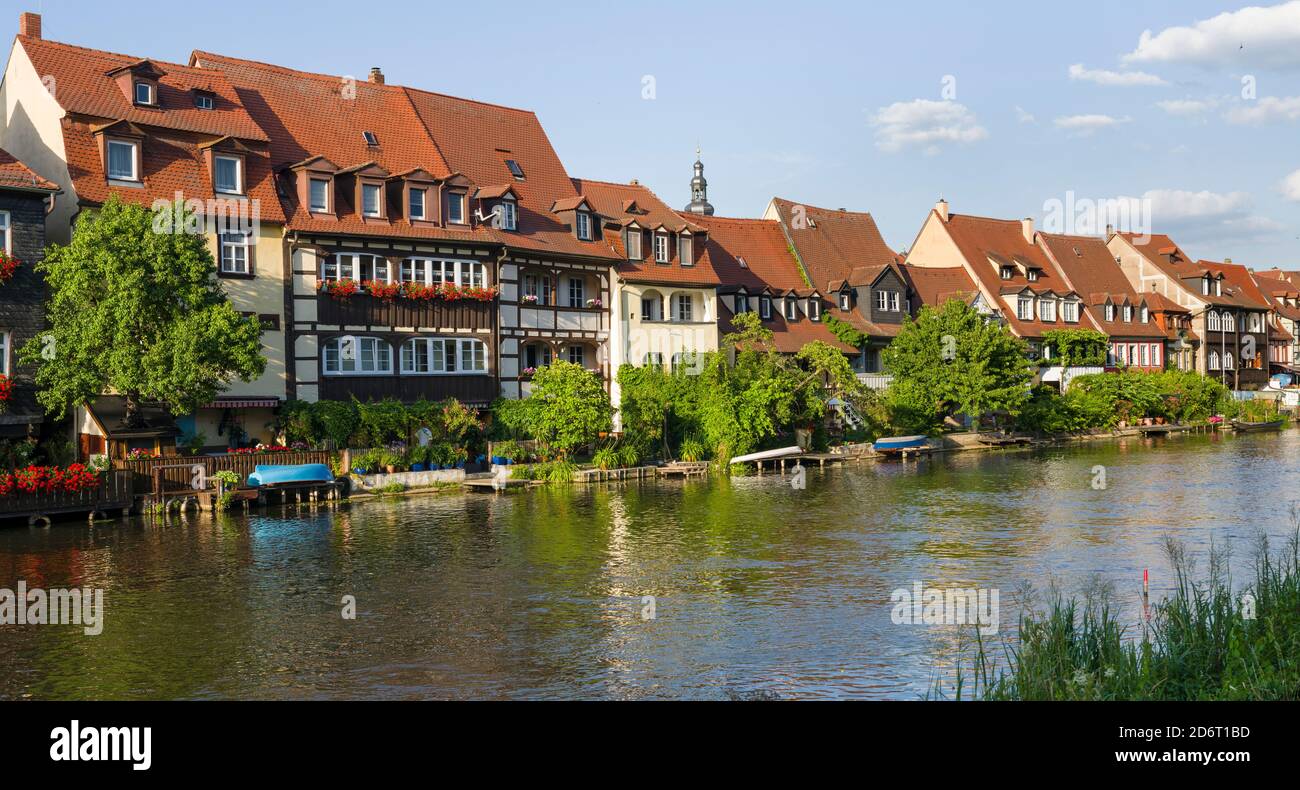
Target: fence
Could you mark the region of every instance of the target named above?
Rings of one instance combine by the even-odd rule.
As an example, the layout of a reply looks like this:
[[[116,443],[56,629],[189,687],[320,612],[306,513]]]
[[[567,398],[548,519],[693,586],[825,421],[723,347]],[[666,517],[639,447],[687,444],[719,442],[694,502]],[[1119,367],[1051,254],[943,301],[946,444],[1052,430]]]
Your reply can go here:
[[[131,460],[118,460],[114,462],[115,468],[132,473],[134,490],[137,495],[160,493],[154,490],[155,469],[158,470],[163,489],[169,491],[192,488],[197,466],[201,466],[206,479],[220,471],[234,471],[243,479],[253,472],[256,465],[287,465],[320,464],[331,465],[333,454],[329,451],[318,450],[249,454],[201,455],[195,456],[171,456],[151,459]]]
[[[878,373],[860,373],[856,375],[860,382],[867,387],[874,390],[885,390],[889,388],[893,381],[893,375]]]
[[[74,492],[59,491],[35,493],[26,493],[15,490],[10,496],[0,497],[0,518],[9,518],[33,515],[47,515],[61,513],[103,511],[114,509],[126,509],[133,505],[133,475],[123,471],[103,473],[98,487]]]

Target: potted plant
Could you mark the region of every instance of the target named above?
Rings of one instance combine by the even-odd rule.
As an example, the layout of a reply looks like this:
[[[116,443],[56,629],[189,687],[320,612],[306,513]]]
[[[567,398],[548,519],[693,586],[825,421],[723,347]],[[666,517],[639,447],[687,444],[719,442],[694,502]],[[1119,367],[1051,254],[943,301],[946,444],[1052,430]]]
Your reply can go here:
[[[360,475],[365,475],[378,469],[378,454],[373,451],[370,451],[359,454],[353,461],[353,473]]]
[[[403,455],[393,450],[386,450],[380,454],[378,464],[389,474],[393,474],[399,471],[403,464]]]
[[[408,451],[408,459],[410,463],[410,470],[413,472],[421,472],[429,469],[429,447],[416,445]]]

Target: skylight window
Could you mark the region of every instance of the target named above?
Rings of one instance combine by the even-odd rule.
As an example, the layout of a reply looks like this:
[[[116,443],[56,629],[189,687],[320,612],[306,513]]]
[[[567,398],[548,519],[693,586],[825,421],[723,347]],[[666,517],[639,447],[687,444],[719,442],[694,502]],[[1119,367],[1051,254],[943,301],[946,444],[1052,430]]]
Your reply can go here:
[[[370,146],[378,146],[379,144],[377,137],[374,132],[367,130],[363,132],[363,136],[367,145]]]
[[[509,159],[504,161],[514,178],[518,180],[525,180],[525,175],[519,164],[514,159]]]

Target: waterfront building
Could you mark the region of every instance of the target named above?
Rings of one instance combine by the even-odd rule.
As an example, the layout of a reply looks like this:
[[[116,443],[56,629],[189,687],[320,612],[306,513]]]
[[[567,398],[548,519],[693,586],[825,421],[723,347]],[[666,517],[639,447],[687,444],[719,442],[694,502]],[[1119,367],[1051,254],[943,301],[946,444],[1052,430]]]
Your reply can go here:
[[[1275,268],[1268,270],[1251,272],[1272,307],[1277,330],[1276,336],[1270,331],[1270,370],[1274,373],[1295,373],[1300,362],[1300,272],[1287,271]]]
[[[263,375],[251,383],[235,382],[212,403],[179,420],[178,433],[204,435],[209,446],[225,448],[272,438],[273,411],[287,395],[285,300],[286,271],[282,244],[284,220],[269,159],[269,136],[253,119],[241,96],[220,72],[58,43],[44,39],[39,14],[23,13],[0,88],[0,145],[42,178],[61,186],[64,191],[44,220],[48,242],[68,243],[77,214],[94,210],[111,197],[144,206],[184,199],[198,212],[223,285],[236,310],[261,320],[264,356],[269,360]],[[79,423],[91,419],[81,408],[75,417]]]
[[[35,267],[44,257],[46,212],[56,207],[61,190],[58,185],[43,178],[8,152],[0,148],[0,250],[6,259],[0,270],[0,372],[7,395],[0,412],[0,438],[11,439],[37,435],[45,412],[37,402],[34,372],[29,365],[18,365],[18,350],[41,332],[44,325],[44,300],[46,291],[43,278]]]
[[[1268,382],[1269,325],[1270,305],[1246,268],[1229,260],[1218,262],[1191,259],[1169,236],[1160,234],[1111,233],[1106,244],[1134,289],[1144,294],[1157,293],[1191,312],[1191,328],[1200,341],[1194,368],[1236,390],[1258,389]]]

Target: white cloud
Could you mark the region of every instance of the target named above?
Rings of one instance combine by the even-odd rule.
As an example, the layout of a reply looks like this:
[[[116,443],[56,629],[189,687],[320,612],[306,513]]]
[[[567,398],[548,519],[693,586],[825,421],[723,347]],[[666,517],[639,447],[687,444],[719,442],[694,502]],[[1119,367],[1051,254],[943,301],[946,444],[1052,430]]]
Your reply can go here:
[[[1031,123],[1037,123],[1035,116],[1017,105],[1014,109],[1016,113],[1018,122],[1022,124]]]
[[[1292,201],[1300,202],[1300,170],[1297,170],[1285,178],[1281,185],[1281,191],[1285,198]]]
[[[1129,122],[1131,119],[1127,117],[1119,118],[1102,114],[1083,114],[1057,117],[1053,122],[1057,127],[1081,134],[1086,135],[1098,130]]]
[[[1125,72],[1120,72],[1101,69],[1087,69],[1081,64],[1074,64],[1069,67],[1069,76],[1071,80],[1093,82],[1100,85],[1113,86],[1163,86],[1168,84],[1165,80],[1155,75],[1139,71]]]
[[[1223,193],[1169,189],[1155,189],[1143,193],[1143,200],[1149,201],[1152,228],[1155,232],[1176,233],[1183,238],[1212,240],[1216,238],[1255,238],[1281,230],[1283,226],[1275,220],[1254,213],[1254,201],[1249,193],[1238,191]]]
[[[1173,26],[1154,34],[1149,29],[1143,32],[1134,51],[1124,56],[1125,61],[1135,63],[1188,63],[1207,66],[1257,67],[1282,69],[1300,67],[1300,0],[1267,7],[1252,6],[1199,21],[1190,26]]]
[[[1199,99],[1182,99],[1168,100],[1157,102],[1157,106],[1170,115],[1183,116],[1195,116],[1203,114],[1212,110],[1219,105],[1219,100],[1215,98]]]
[[[942,143],[968,143],[987,138],[987,131],[979,125],[973,113],[963,105],[955,102],[918,99],[909,102],[897,102],[877,111],[871,122],[876,129],[876,144],[882,151],[895,152],[914,146],[924,147],[928,153],[936,153]]]
[[[1287,97],[1283,98],[1268,96],[1257,100],[1246,101],[1228,111],[1226,118],[1230,123],[1257,125],[1275,121],[1300,119],[1300,96]]]

